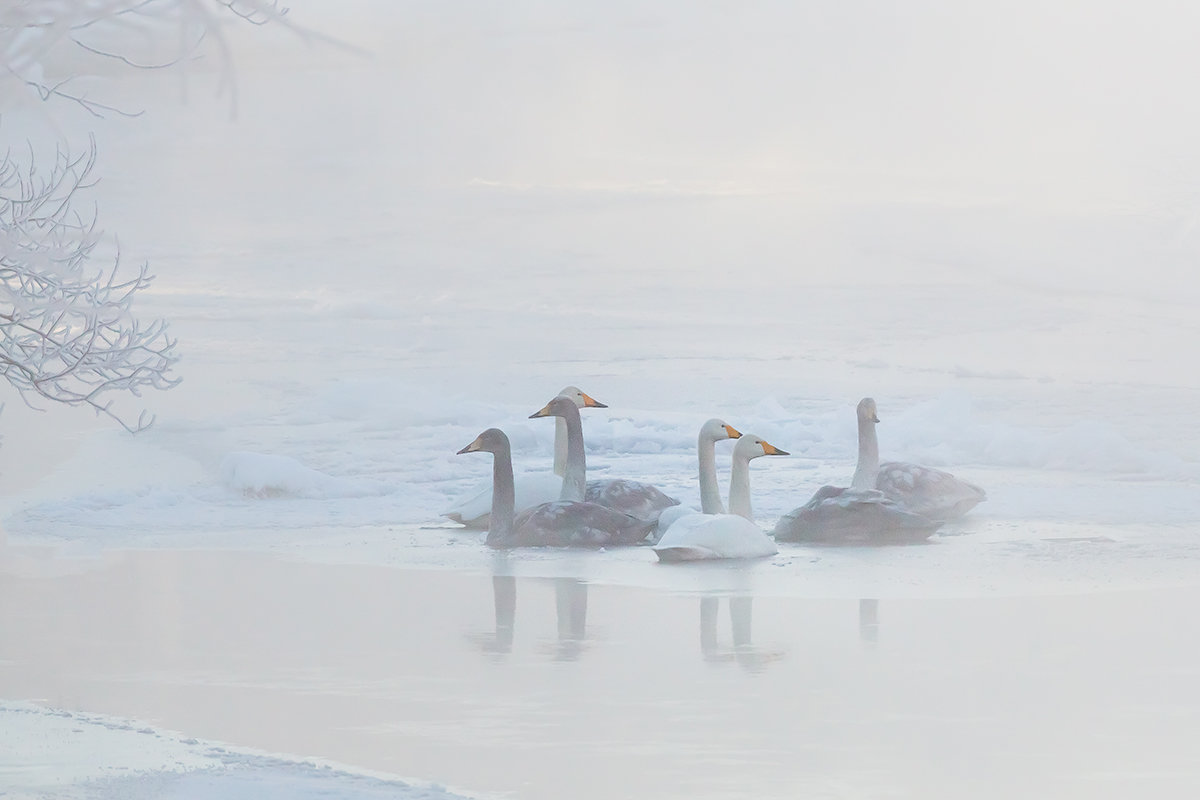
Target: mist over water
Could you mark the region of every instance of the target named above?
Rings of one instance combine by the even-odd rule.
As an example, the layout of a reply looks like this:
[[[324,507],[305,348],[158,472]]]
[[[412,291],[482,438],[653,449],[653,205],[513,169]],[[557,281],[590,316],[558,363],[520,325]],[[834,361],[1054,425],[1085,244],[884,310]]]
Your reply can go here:
[[[29,655],[0,653],[0,698],[142,720],[187,735],[525,797],[581,789],[590,751],[631,759],[620,786],[660,796],[791,796],[872,797],[885,789],[950,798],[998,773],[995,793],[1194,789],[1177,742],[1195,739],[1195,637],[1168,623],[1195,594],[1200,374],[1193,369],[1200,246],[1200,113],[1188,98],[1200,12],[1172,3],[905,3],[608,4],[303,2],[288,18],[336,41],[309,40],[276,26],[231,29],[238,92],[218,95],[215,64],[96,79],[96,90],[144,116],[98,120],[22,106],[6,114],[0,134],[98,144],[96,210],[130,267],[147,259],[158,277],[138,311],[168,318],[184,357],[176,390],[126,402],[158,414],[155,427],[134,438],[75,409],[32,410],[0,394],[0,576],[69,617],[77,594],[101,607],[129,566],[124,549],[154,549],[128,579],[172,607],[140,634],[114,629],[112,658],[81,650],[79,675],[44,684],[30,678],[62,664],[51,630],[14,611],[0,639],[30,643]],[[516,552],[502,559],[438,515],[492,472],[488,459],[454,455],[487,426],[509,433],[517,473],[549,471],[554,425],[527,417],[564,384],[576,384],[610,407],[583,412],[589,475],[643,479],[697,505],[695,431],[713,415],[793,453],[752,468],[753,509],[765,530],[824,484],[847,485],[856,458],[855,402],[877,399],[881,456],[944,468],[987,488],[989,499],[920,548],[786,548],[774,559],[716,569],[659,566],[644,548],[592,553]],[[247,607],[288,656],[190,663],[188,642],[239,649],[188,615],[205,598],[230,627]],[[281,696],[354,731],[350,747],[318,729],[206,712],[205,695],[269,705]],[[435,701],[421,706],[403,682],[436,674]],[[123,658],[139,646],[163,660],[149,682],[141,667]],[[217,576],[228,570],[246,585],[226,603]],[[613,733],[637,719],[647,737],[635,747]],[[490,747],[522,764],[517,780],[483,751]],[[567,753],[572,769],[542,770],[545,753]],[[729,449],[717,447],[719,483],[728,486]],[[382,644],[399,624],[405,647]],[[292,601],[307,613],[272,615]]]

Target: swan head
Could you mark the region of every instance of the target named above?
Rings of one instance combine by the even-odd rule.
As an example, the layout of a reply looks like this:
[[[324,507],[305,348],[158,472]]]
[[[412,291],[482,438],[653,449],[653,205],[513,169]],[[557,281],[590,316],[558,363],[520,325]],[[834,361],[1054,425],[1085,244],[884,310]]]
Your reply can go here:
[[[734,458],[743,458],[747,460],[767,455],[778,456],[785,456],[791,454],[774,446],[754,434],[743,434],[738,440],[733,452]]]
[[[717,441],[729,439],[739,439],[742,435],[740,432],[722,420],[714,418],[707,421],[701,428],[701,437],[713,441]]]
[[[572,414],[578,419],[578,408],[572,398],[560,395],[551,400],[548,404],[538,411],[530,415],[530,419],[552,416],[566,418]]]
[[[568,397],[576,404],[577,408],[607,408],[607,405],[599,402],[575,386],[567,386],[560,391],[558,396],[563,397]]]
[[[501,452],[509,447],[509,440],[504,432],[496,428],[489,428],[480,434],[475,440],[456,453],[461,454],[481,451],[494,453]]]
[[[862,399],[857,406],[857,414],[860,422],[866,422],[879,423],[876,410],[876,404],[873,398],[868,397]]]

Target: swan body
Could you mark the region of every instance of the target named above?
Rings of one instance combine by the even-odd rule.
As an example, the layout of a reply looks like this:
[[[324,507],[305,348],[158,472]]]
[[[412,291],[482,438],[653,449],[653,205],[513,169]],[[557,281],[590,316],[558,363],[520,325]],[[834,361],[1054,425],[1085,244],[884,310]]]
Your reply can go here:
[[[774,541],[754,523],[740,516],[728,514],[710,515],[692,513],[683,517],[672,524],[653,549],[661,562],[719,559],[738,559],[767,557],[777,553],[778,549]]]
[[[874,426],[878,422],[874,401],[866,397],[858,405],[859,453],[858,464],[850,488],[829,486],[822,486],[808,502],[783,516],[773,530],[776,541],[855,545],[866,544],[903,544],[926,540],[942,523],[918,513],[874,487],[879,472],[878,447]]]
[[[525,510],[515,518],[513,538],[496,541],[489,533],[488,544],[494,547],[529,546],[580,547],[589,548],[640,544],[654,527],[654,522],[640,519],[592,502],[554,501]]]
[[[567,439],[565,422],[557,417],[556,422],[554,474],[540,473],[525,473],[514,478],[515,508],[517,512],[560,498],[562,487],[562,477],[565,471]],[[470,528],[484,530],[488,529],[492,498],[493,485],[490,480],[477,486],[454,503],[442,516]],[[570,397],[579,408],[608,408],[575,386],[567,386],[562,389],[558,396]]]
[[[644,539],[653,524],[592,503],[564,500],[544,503],[515,515],[510,443],[506,435],[498,429],[492,428],[485,431],[458,453],[491,452],[494,458],[492,506],[486,543],[494,548],[508,548],[520,546],[597,547],[636,543]],[[568,398],[558,397],[546,407],[562,414],[566,408],[573,413],[578,427],[578,410]],[[578,439],[578,453],[571,447],[571,456],[582,458],[582,435]]]
[[[763,455],[789,455],[754,435],[741,435],[734,448],[730,492],[730,513],[689,514],[677,519],[666,530],[653,549],[661,562],[676,561],[767,557],[779,552],[775,542],[754,523],[749,491],[749,461]]]
[[[824,486],[804,505],[783,516],[774,529],[775,541],[849,545],[907,544],[926,540],[942,523],[907,510],[878,490]]]
[[[652,485],[627,479],[604,479],[587,481],[585,488],[585,500],[596,503],[630,515],[656,523],[663,510],[679,505],[679,500],[670,497]]]
[[[945,471],[906,462],[885,462],[880,465],[876,488],[911,511],[933,519],[948,520],[960,518],[987,498],[986,492],[979,486],[960,479]]]
[[[551,473],[525,473],[514,478],[515,509],[524,510],[543,503],[558,499],[562,486],[562,477]],[[456,502],[455,506],[441,515],[463,525],[468,528],[487,530],[493,498],[493,488],[490,480],[486,486],[476,486],[474,494]]]
[[[877,434],[875,426],[879,422],[873,398],[865,398],[858,404],[859,458],[852,485],[855,489],[876,489],[908,510],[929,518],[943,521],[960,517],[986,499],[986,492],[980,487],[962,480],[947,472],[907,462],[879,462]]]

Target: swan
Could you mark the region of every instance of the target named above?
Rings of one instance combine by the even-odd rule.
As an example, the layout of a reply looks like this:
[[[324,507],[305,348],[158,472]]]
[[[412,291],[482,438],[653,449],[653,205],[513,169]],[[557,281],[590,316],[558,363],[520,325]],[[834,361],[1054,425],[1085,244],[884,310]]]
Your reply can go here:
[[[566,462],[567,436],[565,421],[556,418],[554,474],[538,473],[522,474],[514,480],[515,508],[519,511],[550,501],[559,499]],[[487,530],[492,502],[492,482],[488,481],[477,486],[464,495],[440,515],[469,528]],[[574,385],[562,388],[558,396],[570,397],[579,408],[608,408],[606,404],[597,401]]]
[[[592,503],[560,500],[539,505],[518,514],[514,513],[514,494],[510,444],[507,436],[500,429],[490,428],[457,453],[488,452],[493,454],[493,487],[487,544],[496,548],[507,548],[519,546],[601,547],[620,544],[635,544],[645,537],[652,524]],[[551,402],[551,406],[558,403],[572,411],[578,418],[578,410],[569,399],[560,397]],[[582,445],[580,441],[579,454],[582,459]]]
[[[877,490],[827,486],[820,488],[806,504],[781,517],[772,533],[776,541],[832,544],[898,544],[913,543],[926,540],[942,523],[911,512]]]
[[[874,436],[875,412],[874,401],[867,398],[858,404],[859,440],[859,463],[850,488],[829,486],[822,486],[806,504],[781,517],[773,531],[776,541],[804,542],[833,544],[870,544],[909,543],[926,540],[942,523],[913,512],[869,483],[871,458],[878,465],[877,443]]]
[[[694,514],[682,517],[672,524],[653,548],[661,561],[675,561],[732,558],[753,558],[770,556],[778,552],[776,544],[754,521],[750,499],[749,466],[750,460],[765,455],[790,455],[756,436],[747,434],[739,438],[733,450],[729,500],[730,513]]]
[[[565,463],[559,499],[579,500],[596,503],[647,521],[656,522],[662,510],[679,504],[678,500],[668,496],[650,484],[626,479],[605,479],[585,481],[583,466],[577,466],[574,473],[569,455],[572,426],[578,426],[580,454],[583,452],[581,423],[576,413],[574,420],[559,417],[558,424],[565,424],[568,456]],[[548,406],[530,417],[547,416],[557,416],[547,411]]]
[[[874,400],[868,397],[861,400],[857,407],[859,442],[859,456],[851,487],[857,489],[877,489],[910,511],[932,519],[943,521],[960,517],[987,498],[985,491],[980,487],[957,478],[952,474],[932,468],[905,462],[880,462],[876,426],[879,421]]]
[[[715,442],[728,439],[738,439],[742,434],[722,420],[714,418],[704,423],[699,432],[697,444],[701,506],[700,513],[709,514],[724,514],[725,510],[718,486],[715,462]],[[676,521],[685,516],[698,513],[694,508],[681,505],[665,508],[658,517],[658,532],[664,532]]]

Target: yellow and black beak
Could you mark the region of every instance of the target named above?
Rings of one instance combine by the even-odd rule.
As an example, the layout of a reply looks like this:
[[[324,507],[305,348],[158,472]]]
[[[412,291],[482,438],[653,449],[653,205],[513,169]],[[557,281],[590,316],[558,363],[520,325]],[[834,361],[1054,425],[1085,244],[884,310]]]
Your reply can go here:
[[[726,424],[723,426],[726,432],[729,439],[738,439],[743,435],[738,430],[727,424]]]
[[[546,417],[551,416],[550,405],[548,404],[542,408],[529,416],[530,419]]]
[[[481,437],[477,437],[473,442],[457,452],[457,454],[462,454],[479,451],[481,448]]]
[[[782,450],[763,440],[762,445],[765,455],[770,455],[785,456],[790,455],[790,453]]]
[[[585,393],[581,392],[584,402],[584,407],[591,408],[607,408],[608,406],[595,400],[595,399]]]

